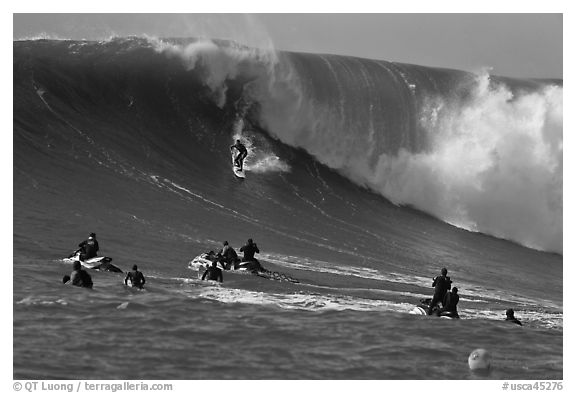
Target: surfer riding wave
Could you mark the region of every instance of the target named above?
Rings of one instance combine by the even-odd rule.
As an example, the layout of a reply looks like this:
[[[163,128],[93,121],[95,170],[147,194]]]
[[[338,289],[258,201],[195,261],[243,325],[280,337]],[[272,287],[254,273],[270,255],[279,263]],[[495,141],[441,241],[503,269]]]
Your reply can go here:
[[[234,149],[238,150],[238,154],[236,156],[234,160],[234,165],[239,168],[239,172],[243,170],[243,164],[244,160],[248,154],[248,152],[244,144],[242,144],[241,140],[237,139],[235,144],[229,147],[232,153]]]

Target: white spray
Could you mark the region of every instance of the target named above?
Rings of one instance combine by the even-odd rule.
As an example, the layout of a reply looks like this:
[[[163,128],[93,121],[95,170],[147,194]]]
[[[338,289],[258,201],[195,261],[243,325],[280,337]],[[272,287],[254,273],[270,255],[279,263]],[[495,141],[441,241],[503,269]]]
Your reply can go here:
[[[429,102],[432,107],[425,108],[421,122],[431,137],[432,147],[426,152],[415,154],[402,150],[396,155],[381,155],[375,171],[365,177],[369,184],[395,203],[413,205],[457,226],[513,240],[530,247],[562,253],[562,170],[563,144],[562,140],[563,110],[562,87],[549,86],[537,92],[525,93],[516,97],[503,84],[496,87],[489,85],[489,75],[479,75],[473,97],[461,106],[447,103],[437,98]]]
[[[158,45],[158,50],[181,59],[191,69],[202,63],[208,71],[205,81],[215,95],[215,102],[222,107],[226,94],[226,80],[248,73],[257,77],[245,87],[245,94],[260,105],[261,111],[259,121],[270,133],[288,144],[304,148],[326,165],[339,170],[355,182],[366,185],[398,204],[412,205],[454,225],[512,240],[531,247],[562,253],[563,105],[563,87],[549,86],[537,91],[513,94],[505,85],[492,83],[487,73],[479,74],[467,100],[452,100],[442,97],[431,97],[420,107],[419,122],[428,135],[428,149],[416,153],[401,149],[397,152],[381,154],[374,165],[364,131],[340,129],[345,125],[332,107],[312,98],[290,64],[274,51],[265,51],[238,46],[221,47],[209,41],[200,41],[183,48],[167,45]],[[377,126],[369,122],[371,129],[365,132],[371,135],[378,132]],[[234,134],[242,135],[238,128]]]

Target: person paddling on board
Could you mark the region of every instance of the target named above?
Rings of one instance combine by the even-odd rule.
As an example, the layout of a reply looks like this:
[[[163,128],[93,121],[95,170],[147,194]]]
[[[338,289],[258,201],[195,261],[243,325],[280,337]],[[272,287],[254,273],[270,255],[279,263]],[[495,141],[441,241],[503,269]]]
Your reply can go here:
[[[126,276],[124,281],[125,285],[128,285],[128,281],[130,281],[132,286],[141,289],[143,289],[143,285],[144,285],[146,281],[144,276],[138,269],[137,265],[133,265],[132,270],[133,271],[128,272]]]
[[[231,266],[233,265],[236,267],[239,259],[237,253],[233,248],[229,246],[228,241],[223,241],[223,248],[219,251],[217,255],[224,264],[226,270],[230,270]]]
[[[221,269],[217,267],[217,262],[213,261],[211,266],[209,266],[202,276],[201,280],[212,280],[216,281],[223,282],[223,274]]]
[[[239,169],[241,172],[243,169],[243,162],[246,157],[248,154],[248,152],[244,144],[241,143],[240,139],[237,139],[235,144],[231,146],[230,145],[230,150],[236,149],[239,152],[234,160],[234,163]]]
[[[432,287],[435,287],[435,291],[432,299],[429,306],[428,311],[428,315],[431,315],[434,309],[437,304],[442,302],[448,290],[450,290],[452,281],[450,279],[447,275],[447,269],[442,267],[441,271],[441,275],[437,276],[433,280]]]
[[[91,277],[88,272],[82,269],[81,263],[78,261],[73,262],[73,271],[70,276],[63,276],[63,283],[65,284],[69,281],[71,281],[72,285],[88,288],[93,288],[93,283]]]
[[[250,237],[245,245],[240,248],[240,252],[244,253],[242,260],[242,262],[253,262],[250,270],[262,271],[263,269],[258,260],[254,256],[255,253],[259,253],[259,249]]]
[[[511,308],[506,310],[506,321],[508,321],[519,325],[522,326],[522,324],[514,315],[514,310]]]
[[[77,246],[80,247],[80,260],[83,261],[96,257],[99,250],[99,245],[96,239],[96,233],[90,233],[88,239],[82,242]]]
[[[457,305],[459,301],[458,288],[454,287],[451,292],[447,292],[442,302],[443,308],[441,309],[441,315],[443,315],[442,313],[448,313],[450,317],[459,318],[457,310]]]

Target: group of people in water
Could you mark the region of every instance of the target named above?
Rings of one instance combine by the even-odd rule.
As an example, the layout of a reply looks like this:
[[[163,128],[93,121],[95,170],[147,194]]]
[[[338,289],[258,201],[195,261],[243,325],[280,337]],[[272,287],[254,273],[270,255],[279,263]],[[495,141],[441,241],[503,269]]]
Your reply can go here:
[[[63,283],[65,284],[69,282],[75,286],[89,288],[93,288],[93,282],[91,276],[87,271],[82,269],[81,261],[85,261],[98,256],[99,246],[95,233],[90,233],[88,239],[78,244],[79,248],[74,254],[78,253],[78,260],[73,262],[73,270],[70,275],[65,275],[63,278]],[[141,289],[142,289],[146,281],[144,275],[138,269],[138,267],[135,263],[132,268],[132,271],[128,272],[124,280],[124,284]]]
[[[460,298],[458,294],[458,287],[452,287],[452,281],[448,275],[447,277],[448,272],[445,267],[441,269],[441,274],[433,278],[432,287],[434,287],[434,293],[432,299],[427,299],[423,302],[427,304],[427,315],[447,316],[453,318],[459,318],[457,307]],[[510,308],[506,310],[506,321],[521,325],[523,324],[514,316],[514,310]]]
[[[452,282],[450,278],[447,274],[448,272],[446,268],[441,268],[441,275],[435,276],[431,286],[435,288],[434,293],[432,298],[427,305],[427,315],[439,315],[437,316],[445,315],[454,318],[459,318],[457,310],[457,305],[459,301],[458,288],[456,287],[452,288]]]
[[[246,244],[239,249],[244,255],[240,259],[234,248],[229,245],[228,241],[223,241],[223,247],[214,256],[212,264],[203,274],[202,280],[212,280],[223,282],[223,270],[230,270],[233,266],[235,270],[240,263],[249,263],[249,270],[253,272],[260,272],[265,270],[254,256],[255,254],[261,252],[253,239],[248,239]],[[89,288],[93,288],[93,282],[91,276],[87,271],[82,269],[81,261],[85,261],[98,256],[99,247],[95,232],[90,234],[88,239],[82,242],[77,246],[81,247],[74,253],[79,255],[79,260],[74,261],[72,274],[63,277],[63,283],[71,282],[72,285]],[[124,284],[142,289],[146,281],[144,275],[138,269],[138,265],[133,265],[132,271],[128,272],[124,280]],[[217,267],[220,262],[221,268]]]
[[[234,248],[229,245],[228,241],[223,241],[223,246],[216,254],[212,251],[207,255],[212,262],[200,279],[223,282],[223,270],[237,269],[240,263],[249,263],[247,270],[257,273],[265,271],[254,255],[260,251],[256,243],[251,238],[238,250],[243,253],[243,258],[239,257]],[[452,282],[445,267],[441,269],[441,274],[433,278],[432,286],[434,290],[433,298],[423,300],[428,315],[447,316],[454,318],[459,318],[457,307],[460,298],[457,287],[452,287]],[[90,233],[89,238],[79,244],[79,261],[74,261],[73,270],[70,276],[64,276],[63,283],[71,282],[73,285],[90,288],[94,287],[90,273],[82,269],[81,261],[87,260],[96,257],[99,247],[95,233]],[[138,269],[137,265],[133,265],[132,271],[128,272],[124,280],[124,284],[142,289],[146,281],[144,275]],[[520,321],[514,316],[514,309],[506,309],[506,320],[522,326]]]
[[[248,239],[246,244],[239,249],[243,253],[243,257],[240,259],[234,248],[229,245],[228,241],[223,241],[223,246],[215,255],[213,251],[208,254],[208,257],[212,260],[212,264],[207,269],[202,276],[201,280],[213,280],[223,282],[223,270],[230,270],[232,267],[237,268],[241,262],[249,262],[248,270],[255,272],[259,272],[264,270],[257,259],[253,255],[260,252],[256,243],[251,238]],[[220,262],[221,268],[217,267]]]
[[[80,261],[75,261],[73,264],[73,270],[71,274],[63,276],[63,283],[65,284],[69,282],[73,285],[88,288],[93,288],[93,282],[90,274],[85,270],[83,270]],[[124,280],[124,284],[141,289],[142,289],[146,281],[143,273],[138,270],[138,266],[136,264],[132,266],[132,271],[128,272]]]

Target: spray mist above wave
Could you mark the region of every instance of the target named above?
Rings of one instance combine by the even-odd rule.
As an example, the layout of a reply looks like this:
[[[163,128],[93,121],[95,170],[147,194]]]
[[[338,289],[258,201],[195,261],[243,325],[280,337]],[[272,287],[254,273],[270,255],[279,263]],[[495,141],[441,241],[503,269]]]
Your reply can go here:
[[[336,87],[329,88],[330,94],[323,93],[317,85],[305,86],[297,110],[287,105],[288,110],[278,115],[278,108],[271,100],[262,105],[263,110],[273,107],[272,111],[263,113],[261,119],[267,130],[285,142],[305,149],[323,163],[338,170],[352,180],[380,193],[395,204],[413,206],[456,226],[511,240],[532,248],[562,253],[563,111],[562,87],[551,85],[514,91],[503,82],[493,81],[486,75],[466,75],[461,83],[454,81],[447,84],[431,72],[423,77],[409,68],[382,63],[382,70],[369,69],[374,63],[355,60],[327,59]]]
[[[195,70],[199,72],[205,85],[209,87],[214,94],[215,102],[219,107],[223,107],[226,102],[226,95],[228,88],[227,81],[239,78],[250,80],[256,79],[263,75],[268,75],[272,72],[270,68],[278,62],[274,51],[251,48],[231,42],[226,42],[226,46],[204,39],[184,45],[176,44],[158,40],[150,40],[157,52],[165,54],[169,57],[178,58],[187,70]]]
[[[423,106],[420,121],[431,137],[431,147],[423,152],[413,153],[403,149],[396,155],[380,155],[376,169],[368,179],[370,185],[396,203],[410,204],[458,226],[512,240],[534,248],[562,253],[562,217],[563,145],[562,136],[563,114],[562,87],[546,86],[537,91],[514,94],[504,84],[491,84],[488,75],[480,75],[467,100],[454,102],[443,97],[433,97]]]
[[[226,103],[228,80],[244,79],[243,99],[258,109],[246,111],[247,116],[270,134],[289,145],[305,149],[323,163],[339,171],[353,181],[380,193],[396,204],[413,206],[457,226],[511,240],[541,250],[562,253],[562,155],[563,87],[544,84],[513,88],[503,81],[485,74],[476,75],[454,70],[444,70],[357,58],[268,51],[205,41],[184,46],[157,44],[157,51],[180,58],[187,68],[203,73],[205,83],[214,94],[215,103],[221,107]]]

